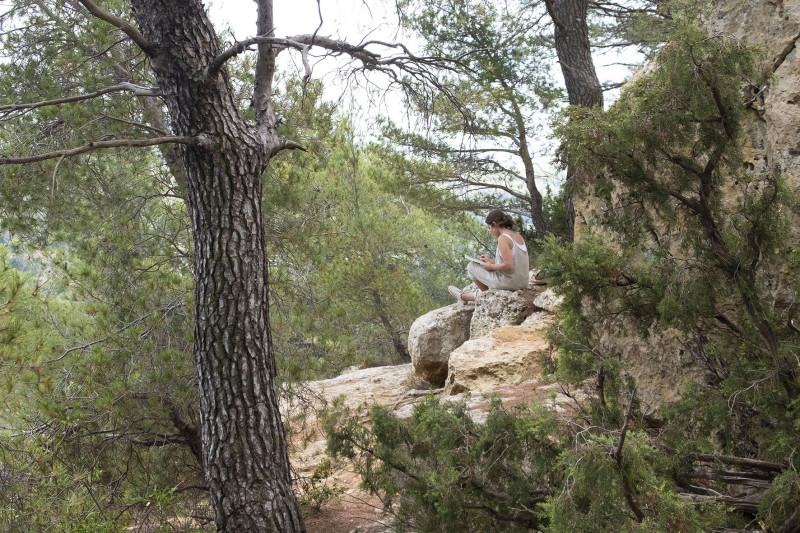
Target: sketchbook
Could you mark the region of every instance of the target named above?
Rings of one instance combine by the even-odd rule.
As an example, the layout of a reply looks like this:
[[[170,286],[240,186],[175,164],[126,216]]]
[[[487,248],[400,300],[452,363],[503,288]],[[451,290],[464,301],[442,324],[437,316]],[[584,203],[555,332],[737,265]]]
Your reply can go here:
[[[482,263],[484,262],[479,259],[468,255],[464,255],[464,258],[468,259],[469,261],[481,264],[484,264]]]

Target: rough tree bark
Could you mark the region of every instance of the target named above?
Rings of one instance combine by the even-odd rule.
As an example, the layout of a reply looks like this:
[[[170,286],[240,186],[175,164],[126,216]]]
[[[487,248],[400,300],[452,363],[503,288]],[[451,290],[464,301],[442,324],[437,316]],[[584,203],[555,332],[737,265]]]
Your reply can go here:
[[[210,73],[208,67],[222,52],[215,32],[200,0],[132,0],[133,12],[144,42],[139,43],[148,56],[167,106],[173,134],[200,138],[199,145],[177,146],[185,167],[195,251],[195,324],[194,357],[200,385],[202,442],[202,458],[218,532],[305,532],[297,500],[292,491],[288,454],[274,383],[275,368],[269,324],[268,278],[264,231],[261,207],[262,190],[261,175],[273,154],[282,147],[269,101],[260,101],[258,126],[252,127],[241,118],[234,104],[232,88],[224,68]],[[260,77],[271,80],[272,72],[259,72]]]
[[[545,0],[548,11],[555,25],[554,37],[557,54],[568,95],[569,104],[589,108],[603,105],[603,92],[597,76],[592,57],[587,24],[588,0]],[[568,165],[565,195],[565,203],[570,239],[574,238],[574,227],[575,215],[572,188],[579,171],[569,160]]]

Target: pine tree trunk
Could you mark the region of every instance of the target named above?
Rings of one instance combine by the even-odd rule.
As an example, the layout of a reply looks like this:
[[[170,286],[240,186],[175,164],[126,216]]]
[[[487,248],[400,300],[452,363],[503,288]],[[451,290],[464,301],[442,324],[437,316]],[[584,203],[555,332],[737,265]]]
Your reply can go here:
[[[596,73],[591,53],[587,20],[588,0],[548,0],[548,7],[555,24],[555,45],[567,91],[570,105],[586,107],[603,106],[603,92]],[[579,171],[572,163],[568,161],[565,201],[570,240],[574,235],[574,226],[575,216],[573,194],[575,179]]]
[[[185,166],[195,251],[195,323],[194,356],[200,386],[203,465],[219,532],[305,532],[296,498],[292,490],[287,448],[275,388],[275,367],[269,323],[268,279],[263,220],[261,175],[278,143],[277,135],[256,134],[255,128],[243,121],[235,108],[232,89],[224,69],[208,77],[204,69],[221,51],[216,35],[199,0],[132,0],[134,14],[140,31],[151,46],[146,51],[168,108],[173,134],[202,137],[202,146],[178,147]]]

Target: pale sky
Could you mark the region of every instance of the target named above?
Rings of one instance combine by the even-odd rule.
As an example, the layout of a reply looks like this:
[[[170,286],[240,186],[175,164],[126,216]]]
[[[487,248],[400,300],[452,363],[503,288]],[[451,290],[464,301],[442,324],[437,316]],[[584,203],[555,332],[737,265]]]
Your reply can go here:
[[[393,17],[394,2],[351,0],[320,0],[319,4],[314,0],[275,0],[274,8],[275,12],[276,36],[283,37],[300,34],[313,33],[319,24],[319,10],[324,23],[318,34],[338,38],[352,42],[357,42],[372,29],[377,28],[372,34],[386,40],[395,40],[397,33],[396,17]],[[210,15],[214,21],[229,24],[237,39],[253,36],[255,31],[256,3],[252,0],[213,0],[208,3]]]

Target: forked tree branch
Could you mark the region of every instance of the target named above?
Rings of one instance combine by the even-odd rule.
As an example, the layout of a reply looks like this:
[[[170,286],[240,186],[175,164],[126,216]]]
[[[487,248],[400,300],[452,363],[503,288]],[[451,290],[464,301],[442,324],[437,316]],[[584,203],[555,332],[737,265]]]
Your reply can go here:
[[[203,144],[203,140],[199,137],[177,136],[168,136],[146,139],[125,139],[91,142],[85,145],[74,148],[49,152],[32,156],[20,157],[10,157],[0,154],[0,165],[23,164],[36,162],[63,157],[70,157],[100,149],[124,147],[144,147],[170,143],[177,143],[191,145],[199,145]]]
[[[357,45],[317,35],[306,34],[283,38],[264,35],[249,38],[238,42],[217,56],[208,67],[206,73],[210,75],[218,71],[226,61],[246,51],[252,46],[259,44],[268,44],[283,49],[291,48],[302,52],[310,46],[315,46],[337,54],[345,54],[361,61],[367,69],[394,65],[401,66],[412,62],[417,64],[434,65],[444,68],[452,68],[460,64],[458,60],[435,56],[417,56],[411,53],[407,47],[400,43],[388,43],[380,41],[370,41]],[[384,57],[366,48],[370,45],[382,46],[401,50],[403,54]]]
[[[629,422],[636,393],[635,388],[631,393],[625,416],[625,421],[621,430],[620,440],[618,446],[612,455],[616,461],[618,471],[619,471],[623,487],[623,491],[627,502],[630,508],[640,523],[644,520],[645,516],[635,499],[634,494],[634,489],[624,471],[622,466],[623,450],[624,445],[629,426]]]

